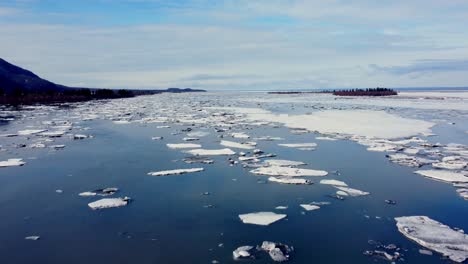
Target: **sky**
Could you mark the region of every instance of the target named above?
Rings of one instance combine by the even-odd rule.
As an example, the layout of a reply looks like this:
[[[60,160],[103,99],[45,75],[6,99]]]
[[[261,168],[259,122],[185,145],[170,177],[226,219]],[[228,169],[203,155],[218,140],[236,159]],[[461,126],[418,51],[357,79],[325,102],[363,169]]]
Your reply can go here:
[[[468,0],[462,0],[308,0],[172,0],[1,0],[0,5],[0,58],[32,71],[44,78],[65,85],[83,87],[148,89],[153,88],[182,87],[204,88],[210,90],[350,88],[359,87],[455,87],[468,86]]]

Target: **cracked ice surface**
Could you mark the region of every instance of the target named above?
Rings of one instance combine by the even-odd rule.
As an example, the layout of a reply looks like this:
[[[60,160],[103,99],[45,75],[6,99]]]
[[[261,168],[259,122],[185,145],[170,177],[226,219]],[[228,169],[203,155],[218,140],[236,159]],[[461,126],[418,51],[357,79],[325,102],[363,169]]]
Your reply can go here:
[[[399,217],[395,218],[398,229],[404,236],[429,249],[438,252],[456,262],[464,262],[468,257],[468,236],[462,232],[453,230],[448,226],[434,220],[426,216],[408,216],[404,217]]]

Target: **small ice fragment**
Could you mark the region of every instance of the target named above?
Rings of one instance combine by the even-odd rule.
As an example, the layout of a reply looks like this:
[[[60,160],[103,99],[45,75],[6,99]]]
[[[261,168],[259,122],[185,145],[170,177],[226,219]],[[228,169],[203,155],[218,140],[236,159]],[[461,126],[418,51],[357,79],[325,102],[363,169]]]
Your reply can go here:
[[[124,198],[118,197],[120,198],[104,198],[94,202],[89,203],[88,205],[91,209],[96,210],[109,208],[126,206],[128,203],[130,199],[129,197],[122,197]]]
[[[63,131],[51,131],[49,132],[43,132],[39,134],[40,136],[51,137],[60,137],[62,136],[67,132]]]
[[[241,214],[239,217],[243,223],[248,224],[262,225],[265,226],[269,225],[286,217],[288,215],[284,214],[277,214],[273,212],[254,212],[256,213]]]
[[[284,210],[288,209],[288,206],[278,206],[274,208],[277,210]]]
[[[15,158],[13,159],[9,159],[5,161],[0,161],[0,167],[7,167],[18,166],[22,166],[27,163],[25,162],[19,158]]]
[[[312,181],[306,179],[300,178],[281,177],[270,177],[269,176],[268,181],[273,182],[285,184],[305,185],[309,185],[312,184]]]
[[[207,156],[222,155],[234,155],[235,153],[235,152],[228,148],[223,148],[225,149],[195,149],[187,151],[185,152],[192,155],[203,155]]]
[[[22,130],[18,131],[18,133],[16,134],[24,136],[37,134],[40,133],[47,131],[46,129],[25,129],[27,130]]]
[[[321,180],[320,183],[321,184],[337,186],[346,187],[348,186],[345,182],[337,180],[331,179],[327,180]]]
[[[419,249],[419,253],[423,255],[428,255],[432,256],[433,254],[433,252],[429,250],[423,249]]]
[[[244,133],[240,133],[240,132],[238,133],[231,133],[231,135],[233,138],[246,139],[250,138],[250,136]]]
[[[88,136],[83,134],[75,134],[73,137],[74,140],[80,140],[88,138]]]
[[[345,192],[351,196],[363,196],[371,194],[369,192],[365,192],[360,190],[347,187],[334,186],[338,189]]]
[[[164,138],[160,136],[155,136],[150,139],[155,140],[161,140]]]
[[[148,175],[153,176],[162,176],[173,175],[190,173],[203,171],[205,169],[203,168],[191,168],[189,169],[181,169],[169,170],[153,172],[149,172]]]
[[[220,144],[223,146],[232,148],[245,149],[249,150],[250,149],[254,149],[254,147],[248,144],[246,144],[230,141],[225,140],[221,140]]]
[[[198,141],[199,139],[200,138],[189,137],[185,137],[184,136],[183,141]]]
[[[251,246],[242,246],[233,251],[233,258],[236,260],[242,258],[247,258],[251,256],[251,255],[250,251],[254,248]]]
[[[303,162],[297,161],[284,160],[276,159],[268,159],[270,160],[265,160],[264,163],[269,166],[283,166],[292,167],[296,166],[307,165]]]
[[[166,144],[168,148],[175,149],[180,149],[195,148],[199,148],[202,146],[199,144],[185,143],[182,143],[178,144]]]
[[[321,208],[320,207],[316,205],[306,204],[301,204],[299,205],[307,211],[317,210]]]
[[[265,251],[268,252],[272,260],[278,262],[284,262],[289,260],[289,253],[293,251],[293,248],[287,245],[279,243],[276,243],[268,241],[264,241],[261,246],[260,248]]]
[[[291,143],[289,144],[277,144],[280,146],[292,148],[305,149],[312,149],[317,147],[317,144],[315,143]]]
[[[25,240],[31,240],[36,241],[40,239],[40,236],[27,236],[26,238],[25,236]]]
[[[320,170],[304,169],[285,167],[275,166],[272,166],[268,167],[263,167],[252,170],[250,172],[254,174],[273,176],[285,176],[289,177],[306,176],[326,176],[328,173],[325,171]]]

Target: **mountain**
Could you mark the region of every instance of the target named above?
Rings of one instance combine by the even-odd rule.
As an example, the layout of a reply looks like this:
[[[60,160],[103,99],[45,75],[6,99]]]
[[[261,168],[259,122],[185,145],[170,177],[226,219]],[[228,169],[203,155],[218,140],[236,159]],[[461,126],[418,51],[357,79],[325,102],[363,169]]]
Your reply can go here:
[[[0,58],[0,104],[25,104],[40,103],[63,102],[69,102],[84,101],[96,99],[107,99],[131,97],[135,96],[157,94],[166,92],[171,93],[200,92],[205,92],[205,90],[186,88],[170,88],[163,90],[147,90],[105,89],[69,87],[57,84],[41,78],[32,72],[12,64]]]
[[[4,94],[10,94],[16,91],[22,90],[29,92],[58,92],[62,91],[67,88],[67,87],[50,82],[41,78],[32,72],[12,64],[0,58],[0,88]]]

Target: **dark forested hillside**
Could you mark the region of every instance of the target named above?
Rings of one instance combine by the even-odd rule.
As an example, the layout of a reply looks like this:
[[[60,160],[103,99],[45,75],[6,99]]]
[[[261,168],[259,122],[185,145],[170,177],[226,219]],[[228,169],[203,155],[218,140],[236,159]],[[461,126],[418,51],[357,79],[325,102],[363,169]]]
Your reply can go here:
[[[164,90],[128,90],[81,88],[69,87],[57,84],[41,78],[32,72],[12,64],[0,58],[0,104],[23,104],[42,103],[65,102],[71,102],[84,101],[96,99],[107,99],[133,97],[133,96],[154,94],[166,92],[176,93],[189,92],[202,92],[205,90],[197,90],[189,88],[182,89],[178,88],[171,88]]]

